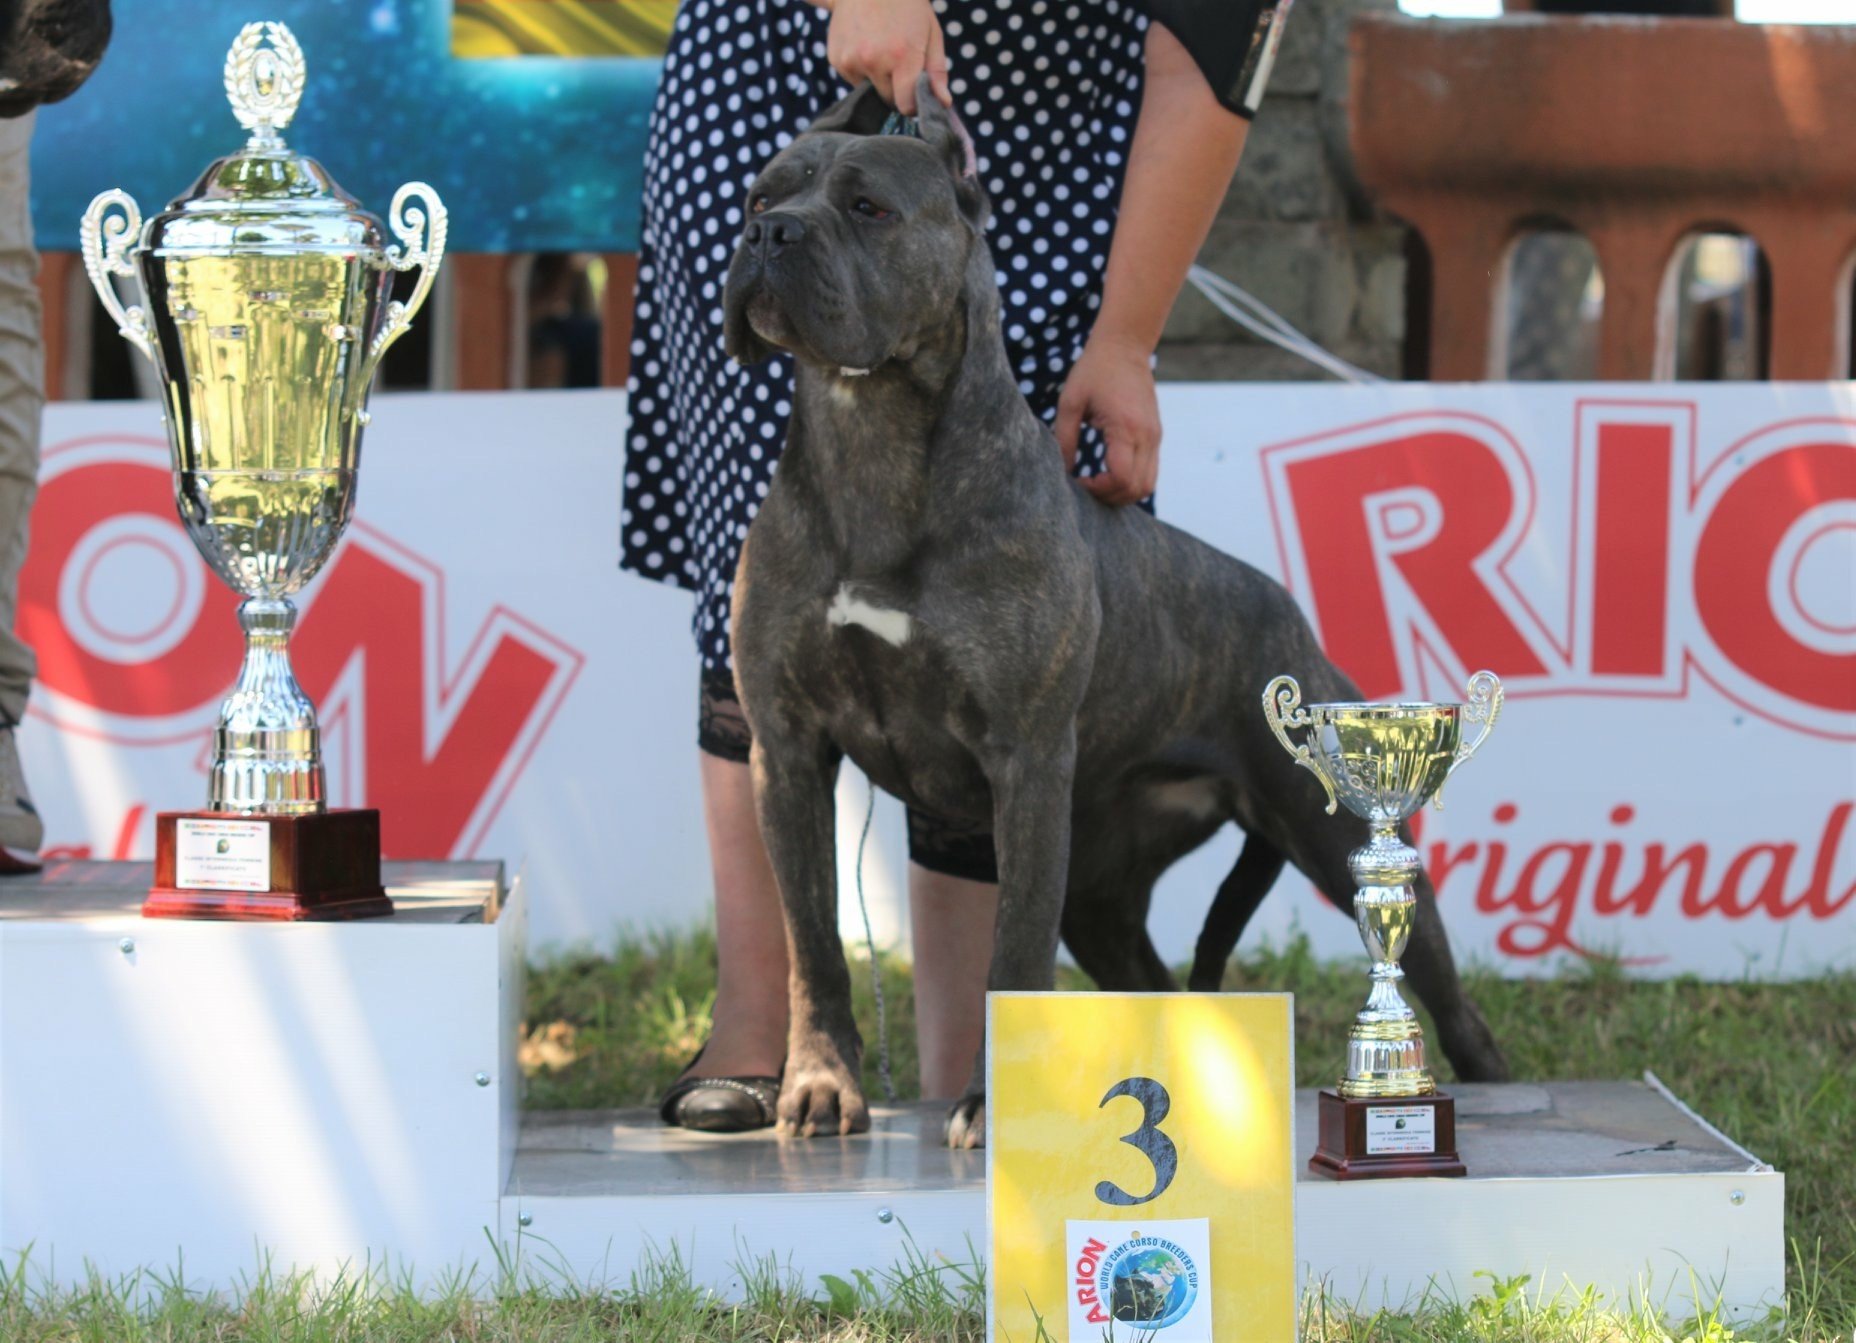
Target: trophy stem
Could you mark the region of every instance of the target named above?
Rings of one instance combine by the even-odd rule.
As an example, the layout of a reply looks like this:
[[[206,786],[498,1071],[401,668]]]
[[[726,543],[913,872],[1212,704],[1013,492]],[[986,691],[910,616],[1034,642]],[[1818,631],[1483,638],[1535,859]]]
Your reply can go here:
[[[1416,897],[1412,884],[1420,872],[1420,855],[1400,838],[1394,822],[1376,822],[1369,843],[1351,853],[1348,863],[1358,886],[1354,899],[1355,920],[1372,963],[1370,996],[1349,1032],[1347,1073],[1338,1086],[1341,1097],[1373,1099],[1426,1096],[1436,1092],[1435,1083],[1426,1066],[1422,1028],[1396,986],[1403,975],[1398,963],[1412,931]]]
[[[249,597],[238,610],[246,638],[245,654],[233,691],[225,701],[215,734],[210,789],[210,809],[217,812],[274,815],[316,814],[326,809],[326,785],[313,706],[295,679],[288,657],[288,640],[297,616],[292,602],[282,597]]]

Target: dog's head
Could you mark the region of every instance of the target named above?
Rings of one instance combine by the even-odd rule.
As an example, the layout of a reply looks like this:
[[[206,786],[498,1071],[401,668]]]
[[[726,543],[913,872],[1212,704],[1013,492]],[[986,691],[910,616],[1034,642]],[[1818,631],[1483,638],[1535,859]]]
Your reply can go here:
[[[961,296],[969,257],[984,225],[986,204],[974,167],[972,146],[955,117],[938,102],[925,76],[918,85],[919,137],[880,133],[891,110],[867,83],[828,111],[768,164],[749,188],[743,229],[727,279],[724,298],[726,350],[741,364],[756,362],[781,349],[823,366],[864,371],[910,351],[921,333],[944,325]]]
[[[55,102],[70,95],[86,79],[102,57],[111,29],[109,6],[97,0],[0,0],[0,118],[17,117],[43,103]]]

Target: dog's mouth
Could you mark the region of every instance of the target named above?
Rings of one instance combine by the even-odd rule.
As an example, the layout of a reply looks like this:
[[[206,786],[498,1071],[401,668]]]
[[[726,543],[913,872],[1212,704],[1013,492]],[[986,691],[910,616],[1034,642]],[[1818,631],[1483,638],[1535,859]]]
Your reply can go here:
[[[791,325],[783,308],[763,283],[750,294],[744,305],[744,313],[749,327],[758,337],[772,345],[789,349],[793,347],[794,337]]]

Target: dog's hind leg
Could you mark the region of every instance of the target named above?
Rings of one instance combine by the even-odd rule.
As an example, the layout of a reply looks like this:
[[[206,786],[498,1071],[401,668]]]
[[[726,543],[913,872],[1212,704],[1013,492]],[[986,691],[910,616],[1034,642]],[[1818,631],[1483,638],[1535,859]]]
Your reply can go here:
[[[1228,963],[1247,925],[1276,881],[1285,862],[1283,854],[1258,834],[1246,834],[1236,864],[1218,888],[1198,940],[1188,985],[1193,991],[1216,991],[1221,988]]]
[[[1462,1081],[1500,1081],[1509,1078],[1508,1066],[1483,1016],[1463,991],[1430,880],[1422,871],[1414,885],[1416,901],[1412,934],[1399,962],[1414,994],[1432,1016],[1439,1045]],[[1278,829],[1272,832],[1325,898],[1352,917],[1353,880],[1347,861],[1349,850],[1365,837],[1365,825],[1333,823],[1325,826],[1311,824],[1294,831]]]
[[[1144,922],[1151,892],[1139,900],[1125,902],[1109,897],[1088,897],[1082,905],[1067,904],[1062,926],[1063,942],[1077,964],[1101,990],[1119,992],[1170,992],[1178,986],[1153,943]],[[1138,908],[1140,919],[1120,917]]]
[[[1147,824],[1112,826],[1084,822],[1077,830],[1070,871],[1072,884],[1066,894],[1061,926],[1063,942],[1076,962],[1101,990],[1121,992],[1168,992],[1178,987],[1146,929],[1154,886],[1170,861],[1182,850],[1183,840],[1164,831],[1168,818],[1160,817]]]

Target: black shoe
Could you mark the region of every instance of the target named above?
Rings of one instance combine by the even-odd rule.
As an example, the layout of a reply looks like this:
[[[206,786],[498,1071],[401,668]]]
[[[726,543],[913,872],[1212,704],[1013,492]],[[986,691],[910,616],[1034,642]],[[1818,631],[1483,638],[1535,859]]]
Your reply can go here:
[[[660,1116],[666,1124],[706,1132],[745,1132],[771,1127],[776,1121],[780,1078],[763,1076],[713,1077],[685,1076],[673,1083],[660,1102]],[[689,1066],[693,1068],[702,1056],[700,1050]]]

